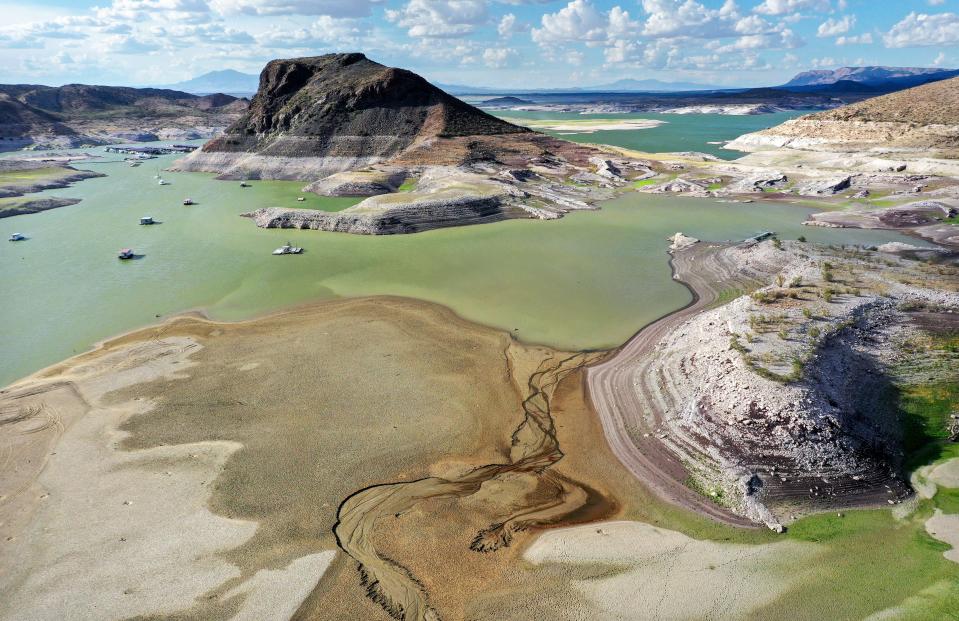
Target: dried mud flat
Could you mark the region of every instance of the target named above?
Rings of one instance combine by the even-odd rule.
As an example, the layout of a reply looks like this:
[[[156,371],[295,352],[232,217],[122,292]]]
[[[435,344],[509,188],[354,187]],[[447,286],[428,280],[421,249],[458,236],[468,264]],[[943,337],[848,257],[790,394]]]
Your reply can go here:
[[[503,332],[476,326],[435,305],[395,298],[370,298],[324,303],[249,322],[222,325],[197,317],[183,317],[109,341],[94,351],[45,370],[0,391],[0,448],[4,459],[0,511],[0,619],[143,618],[214,619],[503,618],[515,609],[560,611],[576,604],[566,579],[546,574],[529,576],[520,551],[541,528],[639,515],[614,498],[641,505],[649,495],[625,474],[607,450],[585,400],[580,369],[599,354],[569,354],[518,344]]]

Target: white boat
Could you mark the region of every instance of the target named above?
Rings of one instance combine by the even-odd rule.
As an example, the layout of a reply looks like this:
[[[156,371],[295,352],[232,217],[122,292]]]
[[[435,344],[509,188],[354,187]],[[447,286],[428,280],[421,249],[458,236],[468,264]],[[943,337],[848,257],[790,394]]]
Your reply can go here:
[[[126,260],[134,258],[134,253],[132,249],[128,248],[122,248],[118,253],[118,258],[122,260]]]
[[[168,185],[168,182],[161,178],[160,180],[159,178],[158,185],[164,186],[162,185]]]
[[[250,185],[245,181],[241,181],[240,183],[240,187],[245,187],[243,188],[250,187]]]
[[[303,197],[298,197],[296,200],[299,202],[304,202],[305,200],[305,198]]]
[[[185,198],[181,203],[185,206],[195,205],[194,201],[190,198]]]
[[[139,224],[142,225],[151,225],[156,223],[152,216],[145,216],[140,218]]]
[[[278,248],[271,253],[274,255],[301,254],[304,248],[292,246],[289,242],[279,248]]]
[[[18,233],[14,233],[9,236],[9,241],[21,241],[27,239],[22,234]]]

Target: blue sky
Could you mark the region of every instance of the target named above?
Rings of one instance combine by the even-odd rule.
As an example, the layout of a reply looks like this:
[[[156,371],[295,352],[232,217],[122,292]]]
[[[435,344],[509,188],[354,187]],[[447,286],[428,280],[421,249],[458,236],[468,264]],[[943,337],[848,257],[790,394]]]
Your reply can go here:
[[[268,59],[358,50],[385,64],[410,68],[438,82],[517,88],[600,84],[623,78],[653,78],[735,86],[776,84],[805,69],[869,64],[959,67],[959,0],[268,0],[4,0],[0,40],[0,83],[37,83],[164,84],[183,80],[211,70],[230,68],[256,74]]]

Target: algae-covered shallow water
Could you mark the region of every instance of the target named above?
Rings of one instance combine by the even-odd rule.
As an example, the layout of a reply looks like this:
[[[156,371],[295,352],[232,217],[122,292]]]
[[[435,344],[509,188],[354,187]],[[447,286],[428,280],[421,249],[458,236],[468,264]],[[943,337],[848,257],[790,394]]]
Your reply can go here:
[[[262,206],[279,205],[341,210],[354,199],[326,199],[308,195],[306,203],[295,202],[302,184],[294,182],[252,182],[250,189],[195,173],[162,173],[171,185],[158,186],[152,175],[175,158],[169,155],[134,169],[123,163],[76,163],[109,175],[45,194],[81,198],[82,203],[41,213],[0,219],[0,235],[22,232],[29,241],[0,243],[0,286],[5,293],[0,307],[1,385],[88,348],[97,341],[185,310],[201,309],[218,319],[239,320],[302,302],[345,296],[389,294],[418,298],[446,305],[467,319],[512,331],[521,339],[566,349],[605,348],[619,345],[646,323],[687,303],[688,291],[672,280],[666,257],[666,236],[678,230],[711,240],[741,239],[763,230],[773,230],[790,239],[804,234],[810,241],[868,243],[910,239],[889,232],[840,230],[801,227],[809,209],[778,204],[731,204],[714,201],[627,194],[597,211],[574,213],[558,221],[518,220],[403,236],[371,237],[319,232],[260,229],[239,214]],[[307,249],[302,256],[272,256],[270,252],[288,240]],[[119,247],[132,247],[140,257],[123,263],[115,257]],[[149,214],[162,224],[139,227],[138,218]],[[184,197],[194,198],[196,206],[181,206]]]
[[[522,120],[537,121],[587,121],[593,119],[607,119],[613,121],[621,121],[647,119],[665,122],[659,126],[645,129],[625,130],[601,130],[590,133],[558,132],[542,128],[536,129],[574,142],[607,144],[644,152],[670,152],[693,151],[707,153],[726,160],[741,157],[743,153],[723,148],[723,144],[744,134],[775,126],[805,113],[803,110],[756,115],[683,114],[642,113],[602,114],[582,114],[574,112],[555,112],[500,110],[489,110],[493,115],[511,119],[522,124]]]

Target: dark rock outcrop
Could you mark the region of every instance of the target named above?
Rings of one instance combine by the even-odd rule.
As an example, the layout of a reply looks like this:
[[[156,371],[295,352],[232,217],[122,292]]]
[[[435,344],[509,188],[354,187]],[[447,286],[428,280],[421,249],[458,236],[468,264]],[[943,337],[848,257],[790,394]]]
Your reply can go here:
[[[310,157],[387,158],[398,154],[416,141],[430,138],[529,133],[527,129],[497,119],[447,94],[412,72],[383,66],[357,53],[271,61],[261,73],[259,89],[246,113],[221,136],[204,146],[203,152],[255,152],[261,156]]]

